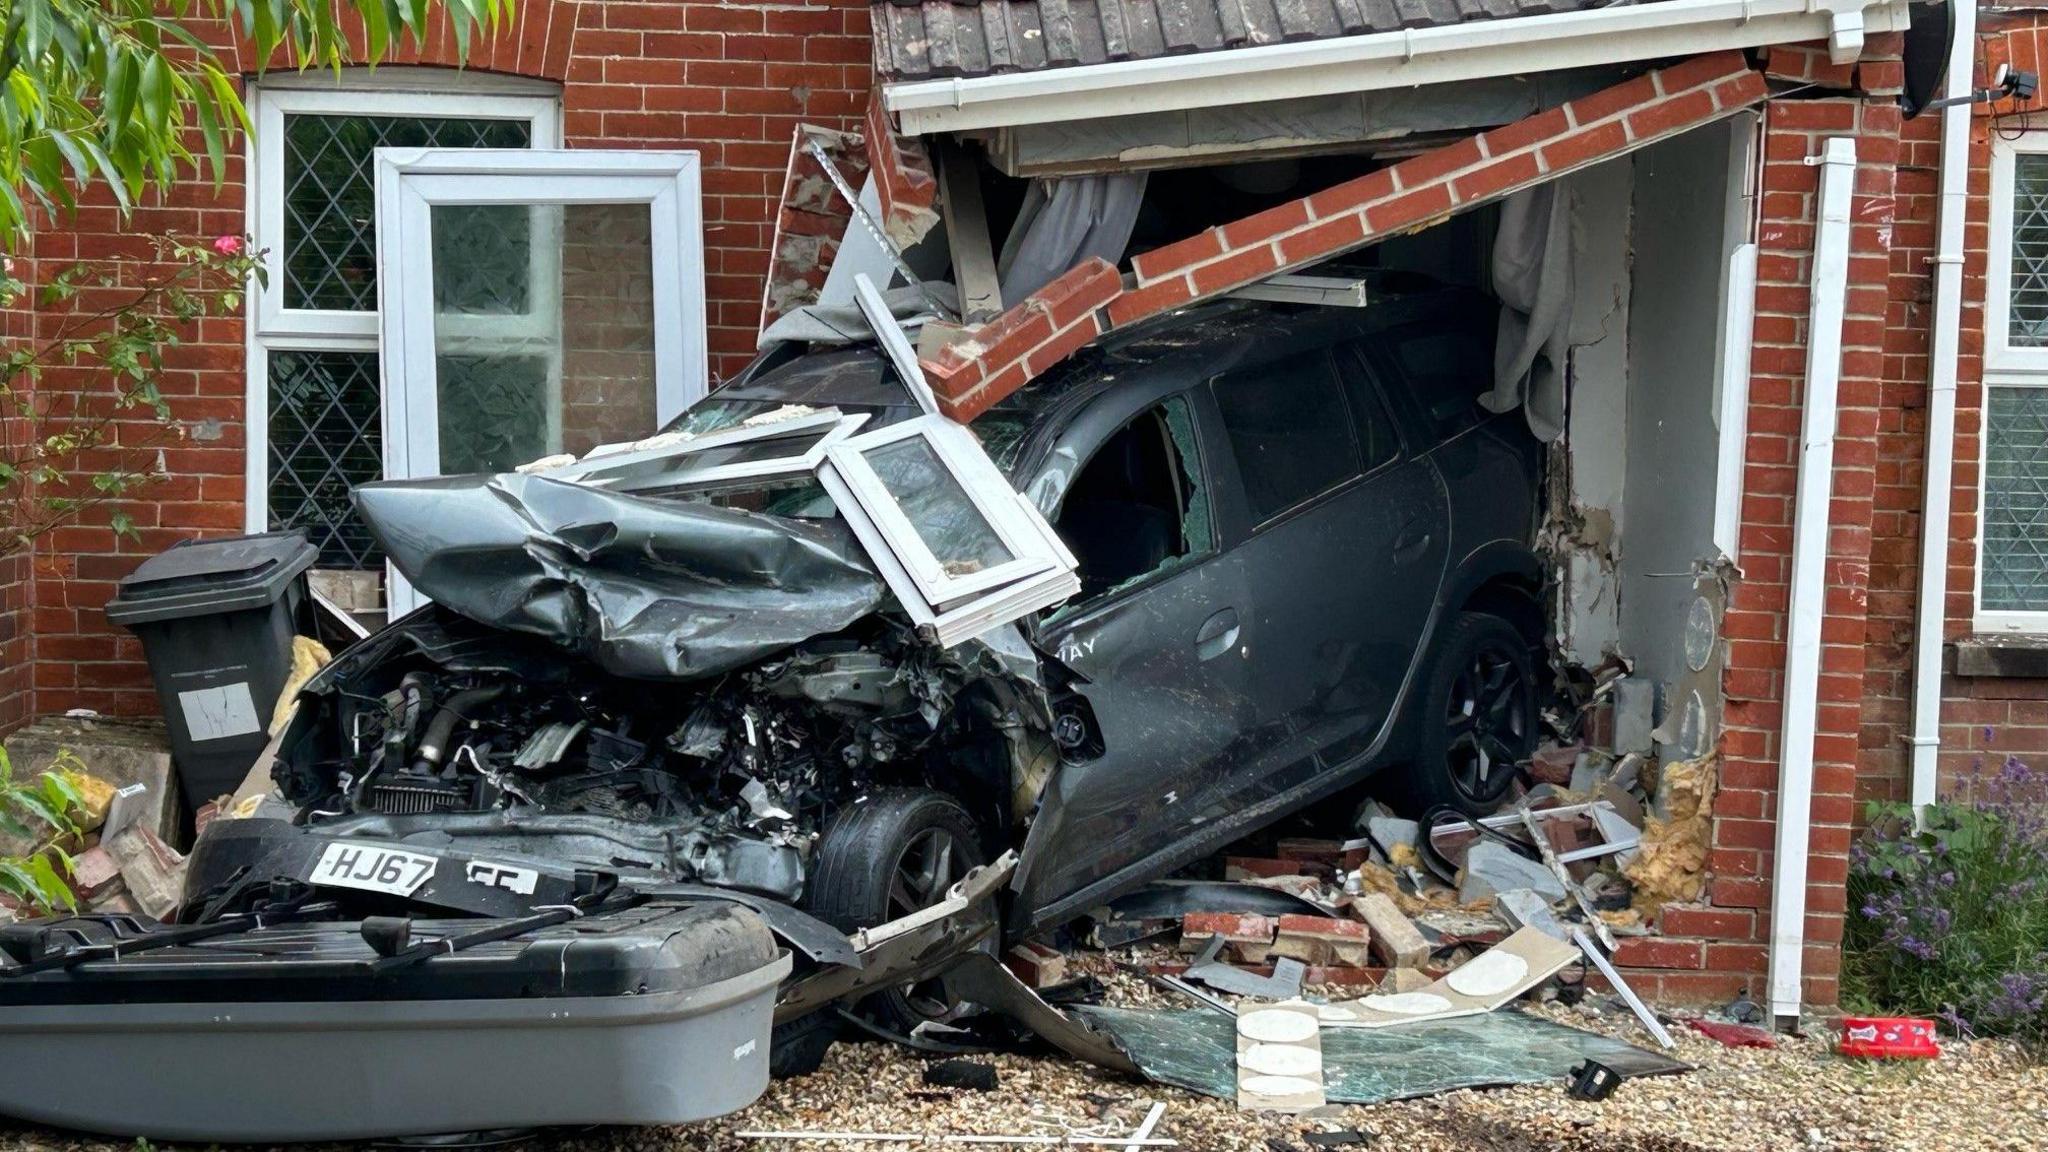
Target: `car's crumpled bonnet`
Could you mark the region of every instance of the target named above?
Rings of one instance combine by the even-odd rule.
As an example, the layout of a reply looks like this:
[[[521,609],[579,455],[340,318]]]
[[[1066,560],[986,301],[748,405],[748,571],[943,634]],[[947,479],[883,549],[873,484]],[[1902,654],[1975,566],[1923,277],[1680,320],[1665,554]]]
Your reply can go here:
[[[841,520],[796,520],[698,504],[621,495],[586,485],[512,473],[373,483],[355,490],[356,507],[390,560],[421,593],[453,611],[484,624],[548,638],[585,655],[614,675],[643,679],[692,679],[738,668],[817,635],[842,629],[881,607],[890,594]]]

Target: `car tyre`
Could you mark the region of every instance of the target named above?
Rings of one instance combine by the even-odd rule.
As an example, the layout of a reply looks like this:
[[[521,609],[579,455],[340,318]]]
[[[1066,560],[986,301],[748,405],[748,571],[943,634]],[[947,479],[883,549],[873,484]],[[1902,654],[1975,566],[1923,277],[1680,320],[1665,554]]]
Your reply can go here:
[[[1529,643],[1508,621],[1485,613],[1464,613],[1451,623],[1430,667],[1417,723],[1414,764],[1405,777],[1407,805],[1419,813],[1443,804],[1475,816],[1491,815],[1508,791],[1521,764],[1534,752],[1537,740],[1537,682]]]
[[[978,834],[971,816],[951,797],[931,789],[880,790],[838,812],[823,833],[811,878],[808,906],[811,913],[845,933],[877,925],[938,903],[968,871],[985,863]],[[906,1034],[922,1022],[948,1019],[957,1011],[937,979],[873,994],[862,1001],[858,1011],[881,1027]]]
[[[840,1021],[836,1006],[828,1005],[803,1017],[775,1025],[772,1030],[769,1058],[770,1076],[776,1080],[812,1074],[819,1069],[831,1045],[838,1038]]]

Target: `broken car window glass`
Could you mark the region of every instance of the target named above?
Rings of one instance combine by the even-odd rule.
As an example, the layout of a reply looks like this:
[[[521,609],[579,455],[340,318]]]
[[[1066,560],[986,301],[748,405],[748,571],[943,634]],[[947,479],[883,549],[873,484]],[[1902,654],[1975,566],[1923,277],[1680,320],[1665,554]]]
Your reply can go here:
[[[1191,491],[1183,519],[1183,533],[1190,554],[1199,556],[1214,549],[1214,532],[1209,488],[1201,468],[1192,411],[1185,397],[1174,397],[1162,405],[1168,430],[1179,456],[1183,475]]]
[[[1327,353],[1319,351],[1245,369],[1217,379],[1214,390],[1243,485],[1256,520],[1265,521],[1359,474],[1360,462],[1350,414]]]
[[[920,437],[910,437],[864,453],[865,458],[949,576],[974,573],[1015,559],[974,505],[963,486],[952,476],[928,441]]]
[[[1155,573],[1169,569],[1209,547],[1207,492],[1194,466],[1194,458],[1172,427],[1177,418],[1189,436],[1193,432],[1186,399],[1178,396],[1141,414],[1109,438],[1079,472],[1061,504],[1058,533],[1076,555],[1084,600],[1126,588]],[[1199,544],[1189,525],[1199,520]]]

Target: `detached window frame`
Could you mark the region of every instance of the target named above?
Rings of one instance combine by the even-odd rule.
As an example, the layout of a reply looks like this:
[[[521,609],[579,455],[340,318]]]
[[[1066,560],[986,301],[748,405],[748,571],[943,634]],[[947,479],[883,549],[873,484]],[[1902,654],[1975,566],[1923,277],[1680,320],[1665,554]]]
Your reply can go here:
[[[1994,400],[2002,389],[2048,389],[2048,332],[2040,345],[2013,344],[2011,333],[2017,172],[2022,157],[2048,157],[2048,131],[2036,131],[2009,138],[1994,132],[1991,144],[1989,226],[1985,304],[1983,396],[1979,438],[1977,530],[1973,593],[1973,630],[1984,634],[2048,634],[2048,608],[2025,610],[1985,607],[1985,578],[1990,562],[1987,544],[1994,493],[1990,465]]]
[[[949,647],[998,625],[1065,600],[1079,591],[1076,561],[1029,498],[1015,490],[967,429],[942,416],[926,415],[828,446],[817,476],[914,623],[933,628],[942,647]],[[974,573],[951,575],[868,462],[865,455],[911,439],[921,437],[1012,559]]]
[[[866,413],[847,415],[832,407],[789,419],[750,425],[742,424],[682,440],[639,449],[632,444],[599,446],[574,463],[536,471],[547,478],[582,483],[616,492],[634,494],[694,488],[783,475],[814,473],[831,447],[848,439],[871,419]],[[792,441],[790,454],[765,459],[702,467],[690,458],[701,452],[780,440]]]

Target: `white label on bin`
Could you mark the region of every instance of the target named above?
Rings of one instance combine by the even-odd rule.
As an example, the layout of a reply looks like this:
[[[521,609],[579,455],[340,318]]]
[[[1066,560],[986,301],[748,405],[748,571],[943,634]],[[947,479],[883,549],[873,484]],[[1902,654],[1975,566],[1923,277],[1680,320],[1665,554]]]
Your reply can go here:
[[[187,731],[195,742],[223,739],[262,731],[248,681],[217,687],[182,691],[179,696]]]

